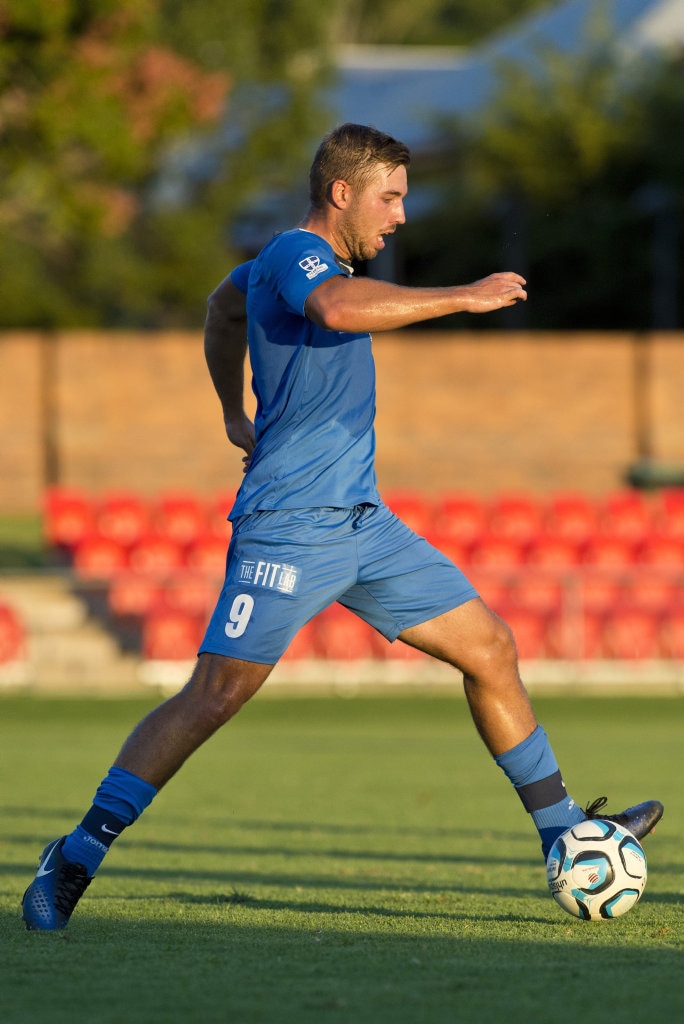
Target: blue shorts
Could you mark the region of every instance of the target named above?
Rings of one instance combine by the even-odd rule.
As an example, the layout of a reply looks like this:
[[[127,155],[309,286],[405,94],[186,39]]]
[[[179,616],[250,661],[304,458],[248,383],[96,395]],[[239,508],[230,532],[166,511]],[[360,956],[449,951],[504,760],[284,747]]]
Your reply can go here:
[[[415,533],[384,505],[362,505],[349,509],[323,508],[265,511],[243,516],[233,523],[233,534],[228,552],[225,582],[199,651],[265,664],[275,664],[300,628],[330,604],[338,600],[392,642],[404,630],[435,617],[478,596],[467,578],[447,557]]]

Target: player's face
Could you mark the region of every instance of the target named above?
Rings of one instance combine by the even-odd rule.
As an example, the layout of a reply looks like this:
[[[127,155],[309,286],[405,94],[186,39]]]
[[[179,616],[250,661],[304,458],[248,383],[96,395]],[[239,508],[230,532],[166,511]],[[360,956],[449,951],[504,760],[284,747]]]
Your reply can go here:
[[[344,238],[351,258],[358,260],[371,260],[385,247],[384,236],[393,233],[398,225],[405,222],[403,201],[407,193],[407,172],[403,165],[390,170],[386,165],[379,165],[375,175],[361,192],[353,195],[344,220]]]

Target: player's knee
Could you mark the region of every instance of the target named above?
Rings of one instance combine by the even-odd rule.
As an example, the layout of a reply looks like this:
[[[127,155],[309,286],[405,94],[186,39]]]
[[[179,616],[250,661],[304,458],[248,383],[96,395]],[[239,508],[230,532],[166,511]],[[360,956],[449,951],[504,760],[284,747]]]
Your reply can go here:
[[[242,663],[229,659],[213,658],[200,660],[186,689],[192,698],[196,711],[202,718],[206,732],[213,732],[232,718],[257,690],[260,683],[252,679]]]
[[[476,655],[477,666],[474,675],[481,678],[486,677],[502,678],[512,670],[517,671],[517,651],[513,633],[507,623],[492,613],[478,645]]]

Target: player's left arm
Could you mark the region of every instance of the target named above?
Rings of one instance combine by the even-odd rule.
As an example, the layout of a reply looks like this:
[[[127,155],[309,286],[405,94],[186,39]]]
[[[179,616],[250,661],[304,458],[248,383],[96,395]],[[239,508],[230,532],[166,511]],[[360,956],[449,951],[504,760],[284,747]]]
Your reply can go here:
[[[513,305],[527,298],[524,278],[514,272],[503,272],[490,275],[471,284],[442,287],[406,287],[370,278],[351,278],[337,275],[321,282],[307,297],[305,308],[306,315],[317,324],[327,330],[351,332],[366,331],[370,332],[395,329],[422,321],[460,312],[483,313]]]
[[[212,381],[222,406],[225,429],[230,442],[245,451],[245,469],[248,464],[255,442],[253,423],[246,414],[244,408],[244,364],[247,347],[246,295],[234,284],[229,274],[208,297],[204,334],[204,347],[205,357]]]

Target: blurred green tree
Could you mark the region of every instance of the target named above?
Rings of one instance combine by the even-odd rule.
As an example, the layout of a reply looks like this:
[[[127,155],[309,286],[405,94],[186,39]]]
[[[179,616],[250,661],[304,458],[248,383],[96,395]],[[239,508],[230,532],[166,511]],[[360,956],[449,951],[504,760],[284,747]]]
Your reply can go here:
[[[435,45],[471,45],[486,36],[502,29],[510,22],[528,12],[548,5],[548,0],[475,0],[346,0],[336,6],[333,28],[337,41],[345,43]]]
[[[542,54],[535,74],[528,68],[502,67],[500,87],[490,106],[474,119],[444,126],[448,143],[440,161],[426,170],[425,179],[439,196],[434,215],[408,229],[404,244],[410,276],[421,282],[426,266],[444,282],[476,277],[494,268],[517,269],[529,279],[530,299],[526,306],[491,317],[493,323],[548,329],[630,329],[681,325],[681,240],[675,227],[684,213],[684,150],[676,143],[684,117],[684,82],[682,59],[650,60],[627,67],[617,60],[609,40],[599,34],[588,56],[580,61],[553,51]],[[484,325],[463,318],[452,326],[473,329]]]
[[[311,83],[320,70],[314,46],[319,30],[309,6],[297,1],[287,6],[261,0],[221,5],[205,0],[186,5],[171,0],[3,0],[0,19],[0,325],[50,327],[81,325],[195,325],[202,322],[206,292],[221,278],[232,257],[225,236],[225,221],[256,182],[283,174],[309,128]],[[257,83],[279,81],[280,89],[271,113],[225,157],[209,136],[225,118],[228,99],[240,74]],[[169,173],[181,163],[183,168],[169,194]]]

